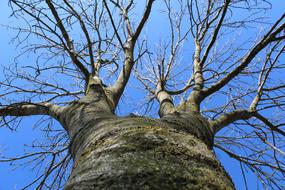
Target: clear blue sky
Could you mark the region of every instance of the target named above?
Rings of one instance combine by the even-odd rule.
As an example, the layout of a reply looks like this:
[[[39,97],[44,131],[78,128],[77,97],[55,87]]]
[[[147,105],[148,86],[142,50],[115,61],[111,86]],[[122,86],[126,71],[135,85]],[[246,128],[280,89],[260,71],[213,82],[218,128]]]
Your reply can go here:
[[[24,144],[30,144],[35,138],[40,136],[42,134],[37,130],[33,130],[32,122],[35,118],[30,119],[25,119],[21,126],[19,127],[17,131],[13,132],[7,129],[3,128],[0,129],[0,155],[5,152],[5,155],[16,155],[21,153],[24,149]],[[28,168],[22,168],[12,171],[12,168],[7,164],[0,163],[0,190],[11,190],[13,189],[18,190],[33,179],[35,173]],[[15,56],[19,53],[17,49],[15,49],[15,44],[11,44],[9,43],[12,37],[14,37],[15,33],[6,29],[5,27],[0,27],[0,65],[7,65],[12,63]],[[238,163],[229,158],[225,155],[219,152],[218,151],[218,156],[227,170],[231,175],[238,190],[243,190],[244,186]],[[10,12],[6,1],[0,1],[0,24],[11,24],[9,19],[8,19]],[[284,12],[285,8],[285,4],[283,0],[272,0],[273,6],[272,18],[277,16]],[[162,28],[158,29],[157,22],[161,22],[158,17],[155,17],[148,26],[148,32],[159,35],[160,32],[163,32]],[[257,180],[252,173],[249,174],[249,180],[251,189],[257,189]],[[14,19],[12,25],[20,24]],[[261,185],[258,189],[262,189]],[[159,32],[154,32],[158,30]]]

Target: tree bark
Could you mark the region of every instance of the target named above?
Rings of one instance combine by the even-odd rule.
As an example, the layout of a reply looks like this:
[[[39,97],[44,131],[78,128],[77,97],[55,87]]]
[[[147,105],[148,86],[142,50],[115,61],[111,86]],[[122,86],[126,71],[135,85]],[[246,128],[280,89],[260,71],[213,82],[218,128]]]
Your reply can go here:
[[[102,95],[88,96],[72,104],[64,111],[64,115],[61,122],[68,129],[71,140],[70,150],[74,160],[74,164],[71,174],[65,187],[65,190],[122,189],[197,189],[215,189],[219,190],[224,189],[235,189],[233,184],[230,178],[212,152],[213,135],[208,123],[203,117],[198,114],[178,112],[169,114],[160,119],[154,119],[142,117],[116,117],[108,107],[108,102],[103,100]]]

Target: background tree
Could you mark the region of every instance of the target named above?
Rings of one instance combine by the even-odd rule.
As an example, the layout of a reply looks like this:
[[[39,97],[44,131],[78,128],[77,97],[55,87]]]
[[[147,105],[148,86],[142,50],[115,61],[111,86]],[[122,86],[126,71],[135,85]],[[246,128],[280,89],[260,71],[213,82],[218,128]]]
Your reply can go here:
[[[17,157],[3,157],[1,161],[24,164],[32,162],[36,166],[42,167],[37,178],[24,188],[50,189],[95,188],[125,188],[129,185],[148,188],[198,188],[205,187],[223,189],[234,189],[232,182],[211,152],[214,146],[239,162],[246,188],[248,184],[245,170],[250,170],[255,174],[265,189],[284,189],[284,118],[284,80],[281,76],[285,66],[282,61],[285,46],[285,12],[275,19],[265,17],[271,10],[271,4],[263,0],[234,0],[215,1],[178,0],[174,2],[168,0],[126,1],[122,0],[84,1],[50,0],[8,0],[15,18],[25,21],[24,25],[8,27],[18,31],[18,35],[13,39],[22,51],[18,59],[23,55],[30,55],[29,63],[17,61],[9,66],[5,65],[3,71],[4,78],[1,83],[1,106],[0,113],[2,126],[15,130],[21,123],[23,116],[42,115],[35,125],[42,125],[46,136],[46,140],[35,141],[24,155]],[[158,15],[164,18],[163,26],[169,30],[161,32],[158,38],[147,32],[147,22],[154,22]],[[131,111],[124,106],[131,104],[136,113],[129,116],[119,117]],[[127,90],[131,86],[139,87],[138,93]],[[159,109],[159,119],[152,118]],[[144,97],[142,105],[138,100]],[[72,175],[67,179],[70,170]],[[58,127],[56,120],[62,127]]]

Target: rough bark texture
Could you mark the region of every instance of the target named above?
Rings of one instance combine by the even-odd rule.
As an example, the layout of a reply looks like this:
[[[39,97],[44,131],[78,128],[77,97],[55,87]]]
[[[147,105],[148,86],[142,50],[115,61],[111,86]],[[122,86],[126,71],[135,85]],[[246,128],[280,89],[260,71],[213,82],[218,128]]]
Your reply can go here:
[[[64,116],[61,120],[63,125],[67,128],[72,139],[70,149],[74,159],[74,166],[70,177],[65,187],[65,190],[118,189],[211,189],[234,189],[232,181],[211,151],[213,137],[208,123],[204,118],[197,114],[185,113],[172,113],[167,115],[160,119],[153,119],[141,117],[129,117],[121,118],[114,115],[108,106],[108,102],[104,100],[104,92],[87,96],[79,101],[75,102],[66,108]]]

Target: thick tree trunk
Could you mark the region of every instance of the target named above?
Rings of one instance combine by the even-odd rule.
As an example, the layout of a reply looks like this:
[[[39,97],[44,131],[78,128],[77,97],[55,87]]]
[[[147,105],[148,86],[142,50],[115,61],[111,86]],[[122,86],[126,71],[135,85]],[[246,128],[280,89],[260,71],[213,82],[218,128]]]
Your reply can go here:
[[[231,180],[212,152],[212,134],[207,121],[199,115],[186,113],[176,113],[170,114],[160,119],[153,119],[141,117],[131,117],[121,118],[114,115],[107,108],[103,110],[105,102],[97,101],[96,106],[93,105],[94,97],[92,101],[86,97],[70,106],[70,107],[65,113],[65,117],[62,122],[69,131],[72,140],[70,149],[74,159],[74,164],[71,175],[65,187],[65,190],[121,189],[197,189],[235,189]]]

